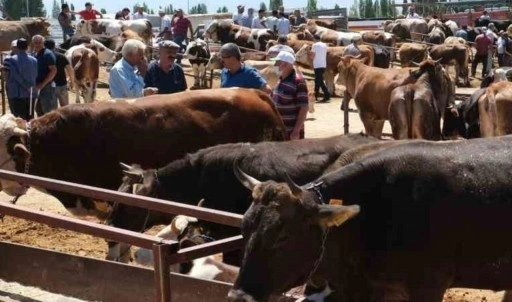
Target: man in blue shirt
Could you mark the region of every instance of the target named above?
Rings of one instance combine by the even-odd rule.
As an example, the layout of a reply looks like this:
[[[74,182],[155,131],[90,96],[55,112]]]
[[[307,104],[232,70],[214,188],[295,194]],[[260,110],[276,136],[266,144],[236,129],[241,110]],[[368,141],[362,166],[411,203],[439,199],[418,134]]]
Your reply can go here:
[[[241,53],[239,47],[233,43],[227,43],[222,46],[219,51],[224,68],[221,73],[221,87],[224,88],[235,87],[260,89],[269,94],[270,95],[273,91],[257,70],[252,67],[246,65],[241,62]]]
[[[148,67],[148,69],[144,78],[145,87],[154,87],[158,88],[158,94],[168,94],[183,91],[187,89],[187,85],[184,73],[182,67],[175,63],[180,46],[174,42],[169,40],[164,40],[159,43],[159,60],[151,62]]]
[[[54,79],[57,73],[56,64],[56,60],[54,52],[44,47],[45,38],[39,34],[32,37],[32,43],[34,52],[38,65],[38,73],[36,81],[36,88],[39,92],[37,105],[35,109],[39,117],[40,116],[58,108],[57,99],[55,93],[55,86]]]
[[[29,112],[31,96],[31,91],[34,98],[36,97],[36,93],[35,89],[38,67],[36,58],[33,57],[27,54],[28,43],[27,40],[22,38],[18,40],[16,46],[18,50],[18,53],[5,59],[3,68],[6,79],[6,85],[9,107],[12,114],[17,117],[20,117],[26,120],[30,120],[32,114]]]
[[[461,29],[458,30],[455,34],[456,37],[462,38],[467,41],[468,38],[467,25],[463,25]]]
[[[144,55],[146,45],[141,41],[133,39],[128,39],[123,46],[122,53],[123,58],[116,63],[110,71],[109,80],[110,92],[111,98],[136,98],[154,94],[158,92],[158,88],[150,87],[144,88],[145,85],[143,76],[146,74],[147,68],[147,64]]]

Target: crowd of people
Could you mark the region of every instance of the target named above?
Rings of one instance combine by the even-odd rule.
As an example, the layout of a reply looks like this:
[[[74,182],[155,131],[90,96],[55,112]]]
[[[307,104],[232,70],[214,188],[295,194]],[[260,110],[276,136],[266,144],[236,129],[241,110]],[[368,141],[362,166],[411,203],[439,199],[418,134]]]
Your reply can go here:
[[[237,12],[233,16],[233,22],[244,27],[261,29],[266,28],[274,32],[279,35],[285,35],[289,33],[292,26],[297,26],[306,23],[306,19],[298,9],[294,10],[293,16],[288,16],[284,11],[284,7],[280,6],[278,10],[272,10],[271,15],[267,17],[267,12],[263,9],[258,10],[258,14],[256,17],[254,8],[249,8],[246,15],[245,12],[245,6],[241,5],[237,5]]]

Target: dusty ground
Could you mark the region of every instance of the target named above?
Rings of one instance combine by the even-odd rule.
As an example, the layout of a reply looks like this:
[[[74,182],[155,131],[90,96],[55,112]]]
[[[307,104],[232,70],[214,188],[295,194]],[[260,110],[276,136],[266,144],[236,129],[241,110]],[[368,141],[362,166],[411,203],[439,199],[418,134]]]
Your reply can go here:
[[[6,217],[0,224],[0,240],[26,244],[38,247],[84,256],[105,259],[106,241],[87,235],[81,234],[11,217]],[[341,99],[337,96],[329,103],[315,104],[315,113],[309,113],[306,125],[306,137],[324,137],[343,133],[343,126],[342,113],[340,109]],[[0,301],[78,301],[55,296],[33,289],[29,289],[0,281]],[[19,199],[17,205],[71,216],[55,198],[30,188],[27,194]],[[469,289],[452,289],[446,293],[444,302],[482,301],[497,302],[502,300],[504,292],[497,292]],[[356,133],[362,131],[363,127],[356,113],[350,112],[350,133]],[[101,84],[98,94],[98,101],[104,101],[109,99],[107,88]],[[103,82],[107,83],[107,74],[103,69],[100,78]],[[7,201],[11,198],[0,192],[0,201]],[[384,132],[390,133],[390,126],[386,124]],[[219,81],[217,76],[214,82],[214,87],[218,87]],[[74,103],[74,94],[70,92],[70,101]],[[192,84],[191,78],[187,79],[190,87]],[[312,90],[312,83],[308,83],[310,90]],[[473,87],[480,83],[473,82]],[[92,216],[89,220],[96,220]],[[338,96],[342,90],[338,90]],[[354,108],[353,103],[350,108]]]

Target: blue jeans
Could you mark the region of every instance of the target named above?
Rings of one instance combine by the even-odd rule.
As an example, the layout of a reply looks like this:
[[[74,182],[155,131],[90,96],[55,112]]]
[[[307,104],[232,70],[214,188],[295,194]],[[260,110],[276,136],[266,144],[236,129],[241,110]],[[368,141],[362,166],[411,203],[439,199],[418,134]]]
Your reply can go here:
[[[52,87],[52,84],[50,83],[40,90],[38,98],[38,100],[36,108],[35,108],[38,115],[38,116],[42,116],[42,115],[58,108],[58,105],[56,96],[55,91],[55,87]]]
[[[28,98],[8,98],[9,107],[11,112],[14,116],[22,118],[27,121],[31,119],[29,111],[29,105],[30,99]]]

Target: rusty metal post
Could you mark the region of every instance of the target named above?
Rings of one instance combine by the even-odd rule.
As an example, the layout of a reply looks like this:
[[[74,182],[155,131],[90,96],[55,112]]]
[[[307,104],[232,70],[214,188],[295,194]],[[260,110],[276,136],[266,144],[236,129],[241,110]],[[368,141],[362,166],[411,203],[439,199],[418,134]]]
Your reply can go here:
[[[161,243],[159,244],[154,244],[152,250],[153,250],[154,266],[155,278],[156,300],[160,302],[171,302],[170,276],[170,271],[169,256],[173,253],[177,251],[176,246],[173,251],[173,246],[169,244]]]
[[[349,133],[349,108],[348,103],[349,105],[350,96],[347,91],[346,89],[344,92],[342,104],[342,108],[344,115],[344,133],[345,135]]]
[[[6,114],[6,103],[5,84],[5,80],[3,71],[0,70],[0,90],[2,105],[2,114]],[[2,53],[1,56],[0,61],[0,65],[3,65],[4,57],[4,53]]]
[[[210,70],[210,77],[209,81],[210,83],[210,87],[208,88],[212,89],[213,87],[213,81],[214,71],[212,70]]]

